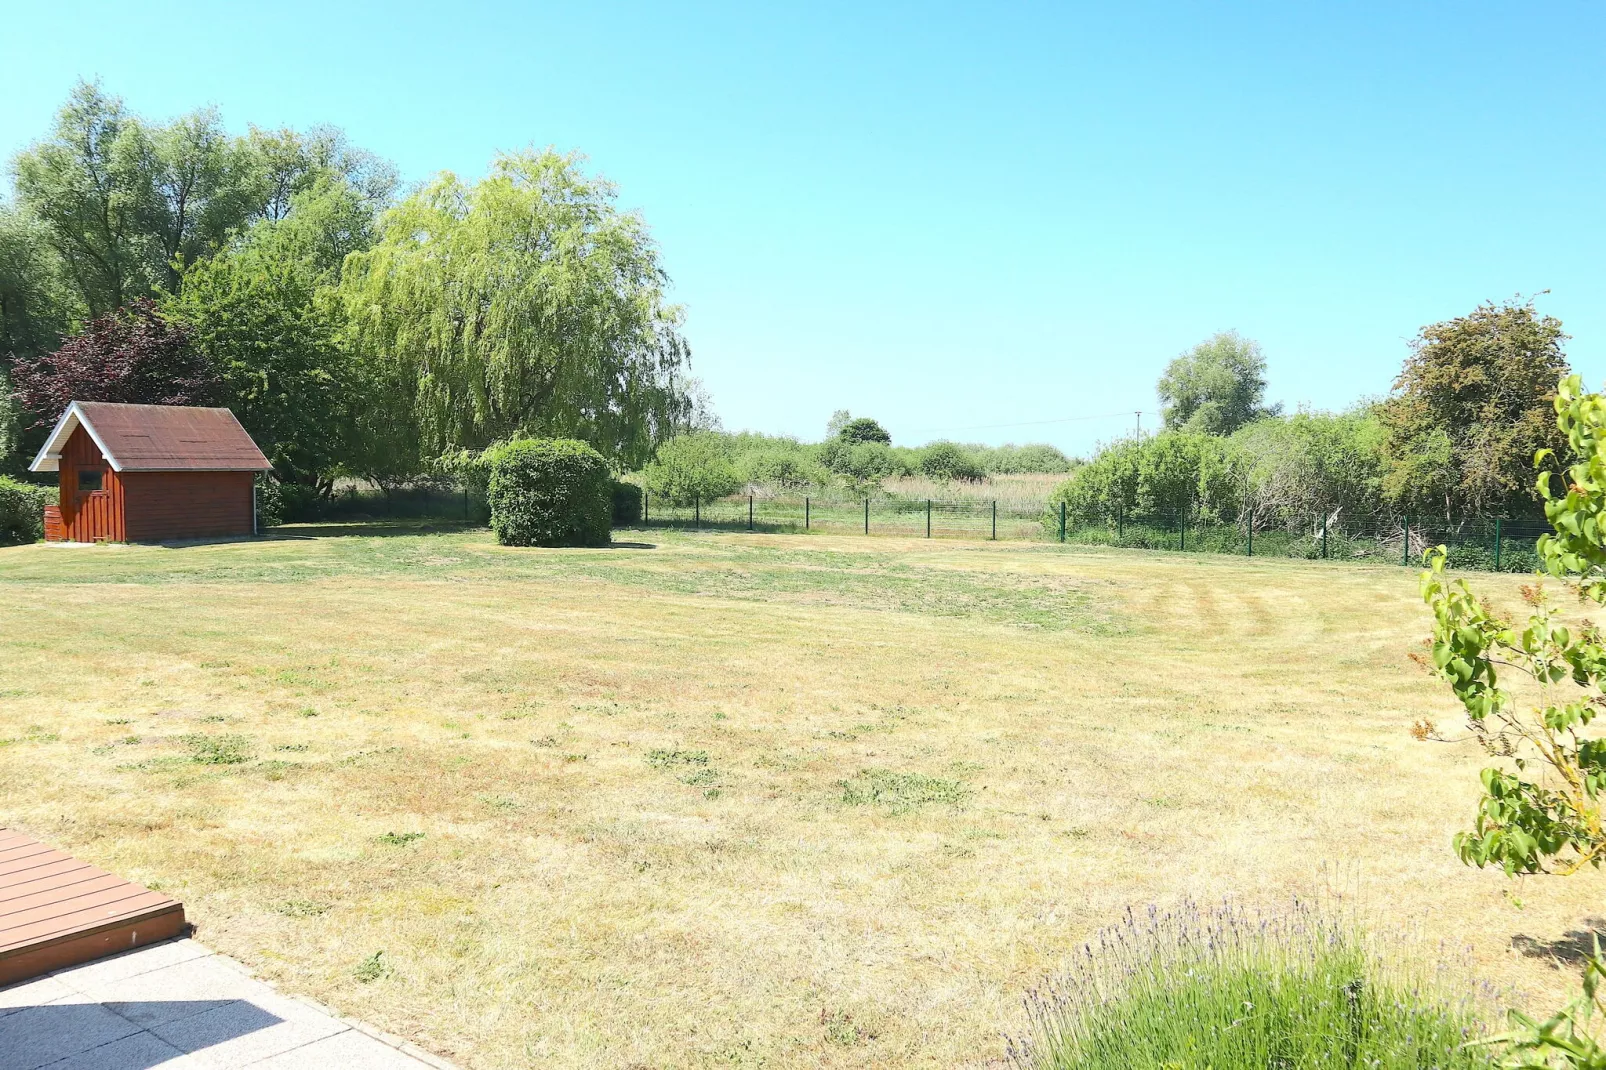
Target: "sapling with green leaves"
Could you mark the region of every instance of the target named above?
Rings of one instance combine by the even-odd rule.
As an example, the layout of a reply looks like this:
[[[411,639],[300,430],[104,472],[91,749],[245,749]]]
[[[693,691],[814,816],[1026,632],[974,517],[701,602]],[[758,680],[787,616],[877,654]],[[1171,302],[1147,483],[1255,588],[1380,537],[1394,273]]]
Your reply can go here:
[[[1602,788],[1606,786],[1606,739],[1592,733],[1592,724],[1606,705],[1606,637],[1592,621],[1565,623],[1540,583],[1522,589],[1530,610],[1526,622],[1510,620],[1474,594],[1466,581],[1447,578],[1445,547],[1428,552],[1421,593],[1435,614],[1430,667],[1447,681],[1467,712],[1472,732],[1490,754],[1511,760],[1509,766],[1482,770],[1483,792],[1472,829],[1455,835],[1454,850],[1469,865],[1501,867],[1508,875],[1541,874],[1567,875],[1606,862],[1606,836],[1602,815]],[[1540,538],[1537,548],[1543,571],[1566,585],[1584,606],[1606,602],[1606,396],[1585,392],[1577,375],[1562,379],[1554,402],[1558,425],[1573,455],[1558,488],[1552,450],[1536,454],[1537,489],[1554,532]],[[1606,969],[1598,944],[1586,967],[1583,996],[1544,1023],[1512,1011],[1512,1030],[1497,1040],[1507,1045],[1506,1064],[1513,1067],[1564,1067],[1606,1070],[1606,1052],[1593,1037],[1589,1019],[1606,1008],[1599,986]],[[1539,697],[1536,705],[1520,704],[1503,681],[1511,675],[1530,680]],[[1424,739],[1435,732],[1431,723],[1418,722],[1414,733]]]

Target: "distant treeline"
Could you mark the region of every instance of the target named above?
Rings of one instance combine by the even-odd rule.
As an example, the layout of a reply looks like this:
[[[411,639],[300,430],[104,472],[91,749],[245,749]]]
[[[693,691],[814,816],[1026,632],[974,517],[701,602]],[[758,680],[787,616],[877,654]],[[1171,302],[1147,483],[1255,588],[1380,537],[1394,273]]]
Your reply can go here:
[[[838,412],[823,441],[811,443],[787,436],[773,436],[752,432],[728,433],[710,429],[677,436],[659,448],[656,459],[642,472],[646,489],[666,503],[688,504],[697,499],[708,501],[746,488],[770,492],[842,491],[855,494],[878,493],[886,480],[919,475],[935,481],[978,481],[997,475],[1070,472],[1076,463],[1055,447],[1044,444],[990,446],[939,441],[916,447],[897,446],[875,420]]]
[[[1265,362],[1255,343],[1231,333],[1219,335],[1173,361],[1158,385],[1167,425],[1159,435],[1115,441],[1101,448],[1055,494],[1075,523],[1155,520],[1171,523],[1184,516],[1263,529],[1311,525],[1313,519],[1383,515],[1394,519],[1415,517],[1439,530],[1456,530],[1481,517],[1533,517],[1539,515],[1535,453],[1544,448],[1566,455],[1553,404],[1559,380],[1569,372],[1560,321],[1537,314],[1531,301],[1485,304],[1466,316],[1422,328],[1389,395],[1341,413],[1301,412],[1290,415],[1263,404]]]

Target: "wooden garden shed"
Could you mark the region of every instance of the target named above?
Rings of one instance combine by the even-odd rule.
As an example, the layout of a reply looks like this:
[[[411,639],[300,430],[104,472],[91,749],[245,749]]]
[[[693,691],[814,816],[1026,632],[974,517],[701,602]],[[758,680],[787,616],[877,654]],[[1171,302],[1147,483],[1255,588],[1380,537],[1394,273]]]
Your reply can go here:
[[[229,409],[74,401],[61,416],[30,468],[34,472],[59,472],[59,504],[46,507],[45,532],[47,541],[128,542],[249,535],[255,533],[255,476],[272,467]]]

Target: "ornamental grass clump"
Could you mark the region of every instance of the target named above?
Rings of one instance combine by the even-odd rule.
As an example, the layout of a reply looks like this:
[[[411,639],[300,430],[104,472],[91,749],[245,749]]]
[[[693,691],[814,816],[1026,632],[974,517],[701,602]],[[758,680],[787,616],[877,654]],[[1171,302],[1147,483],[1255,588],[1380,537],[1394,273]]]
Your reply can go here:
[[[1028,1031],[1009,1041],[1010,1056],[1020,1070],[1295,1070],[1337,1068],[1460,1070],[1493,1066],[1486,1049],[1472,1044],[1482,1035],[1472,1001],[1465,993],[1455,998],[1425,973],[1406,968],[1348,922],[1296,901],[1290,910],[1269,916],[1228,904],[1209,909],[1190,902],[1170,911],[1129,912],[1121,924],[1098,933],[1062,972],[1026,996]]]

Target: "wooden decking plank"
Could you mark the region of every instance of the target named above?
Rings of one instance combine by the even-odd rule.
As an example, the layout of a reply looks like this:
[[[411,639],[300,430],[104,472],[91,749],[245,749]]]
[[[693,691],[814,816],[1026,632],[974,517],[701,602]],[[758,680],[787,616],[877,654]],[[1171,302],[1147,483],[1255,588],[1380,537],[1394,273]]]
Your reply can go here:
[[[0,906],[14,897],[31,893],[31,888],[51,886],[58,880],[67,881],[83,879],[106,874],[101,870],[85,866],[71,859],[49,863],[15,875],[15,883],[0,883]]]
[[[0,986],[179,934],[184,926],[183,907],[177,901],[58,851],[16,830],[0,828]]]
[[[47,904],[69,902],[74,898],[109,890],[120,890],[128,888],[128,882],[107,873],[87,870],[65,875],[61,883],[47,882],[26,894],[21,894],[7,901],[0,902],[0,927],[4,927],[11,916]]]
[[[146,892],[145,897],[120,904],[117,910],[109,913],[99,908],[52,918],[46,922],[0,934],[0,959],[26,951],[41,944],[47,944],[79,934],[117,927],[124,927],[182,909],[181,905]]]
[[[122,912],[118,906],[143,897],[166,898],[135,885],[124,883],[119,886],[81,894],[65,896],[54,901],[12,913],[0,918],[0,943],[9,942],[14,931],[50,923],[54,919],[76,916],[88,911],[98,911],[107,916]]]
[[[28,835],[9,828],[0,828],[0,844],[3,844],[15,841],[28,842],[38,842]]]
[[[0,847],[7,847],[19,844],[35,844],[41,842],[29,836],[9,829],[0,829]]]
[[[88,962],[110,955],[166,940],[183,934],[186,924],[182,907],[175,902],[169,910],[140,917],[131,921],[93,927],[34,944],[10,954],[0,956],[0,987],[53,971]]]
[[[6,874],[39,864],[38,860],[42,858],[68,858],[72,857],[41,844],[32,844],[19,847],[6,853],[4,857],[0,857],[0,879]]]

